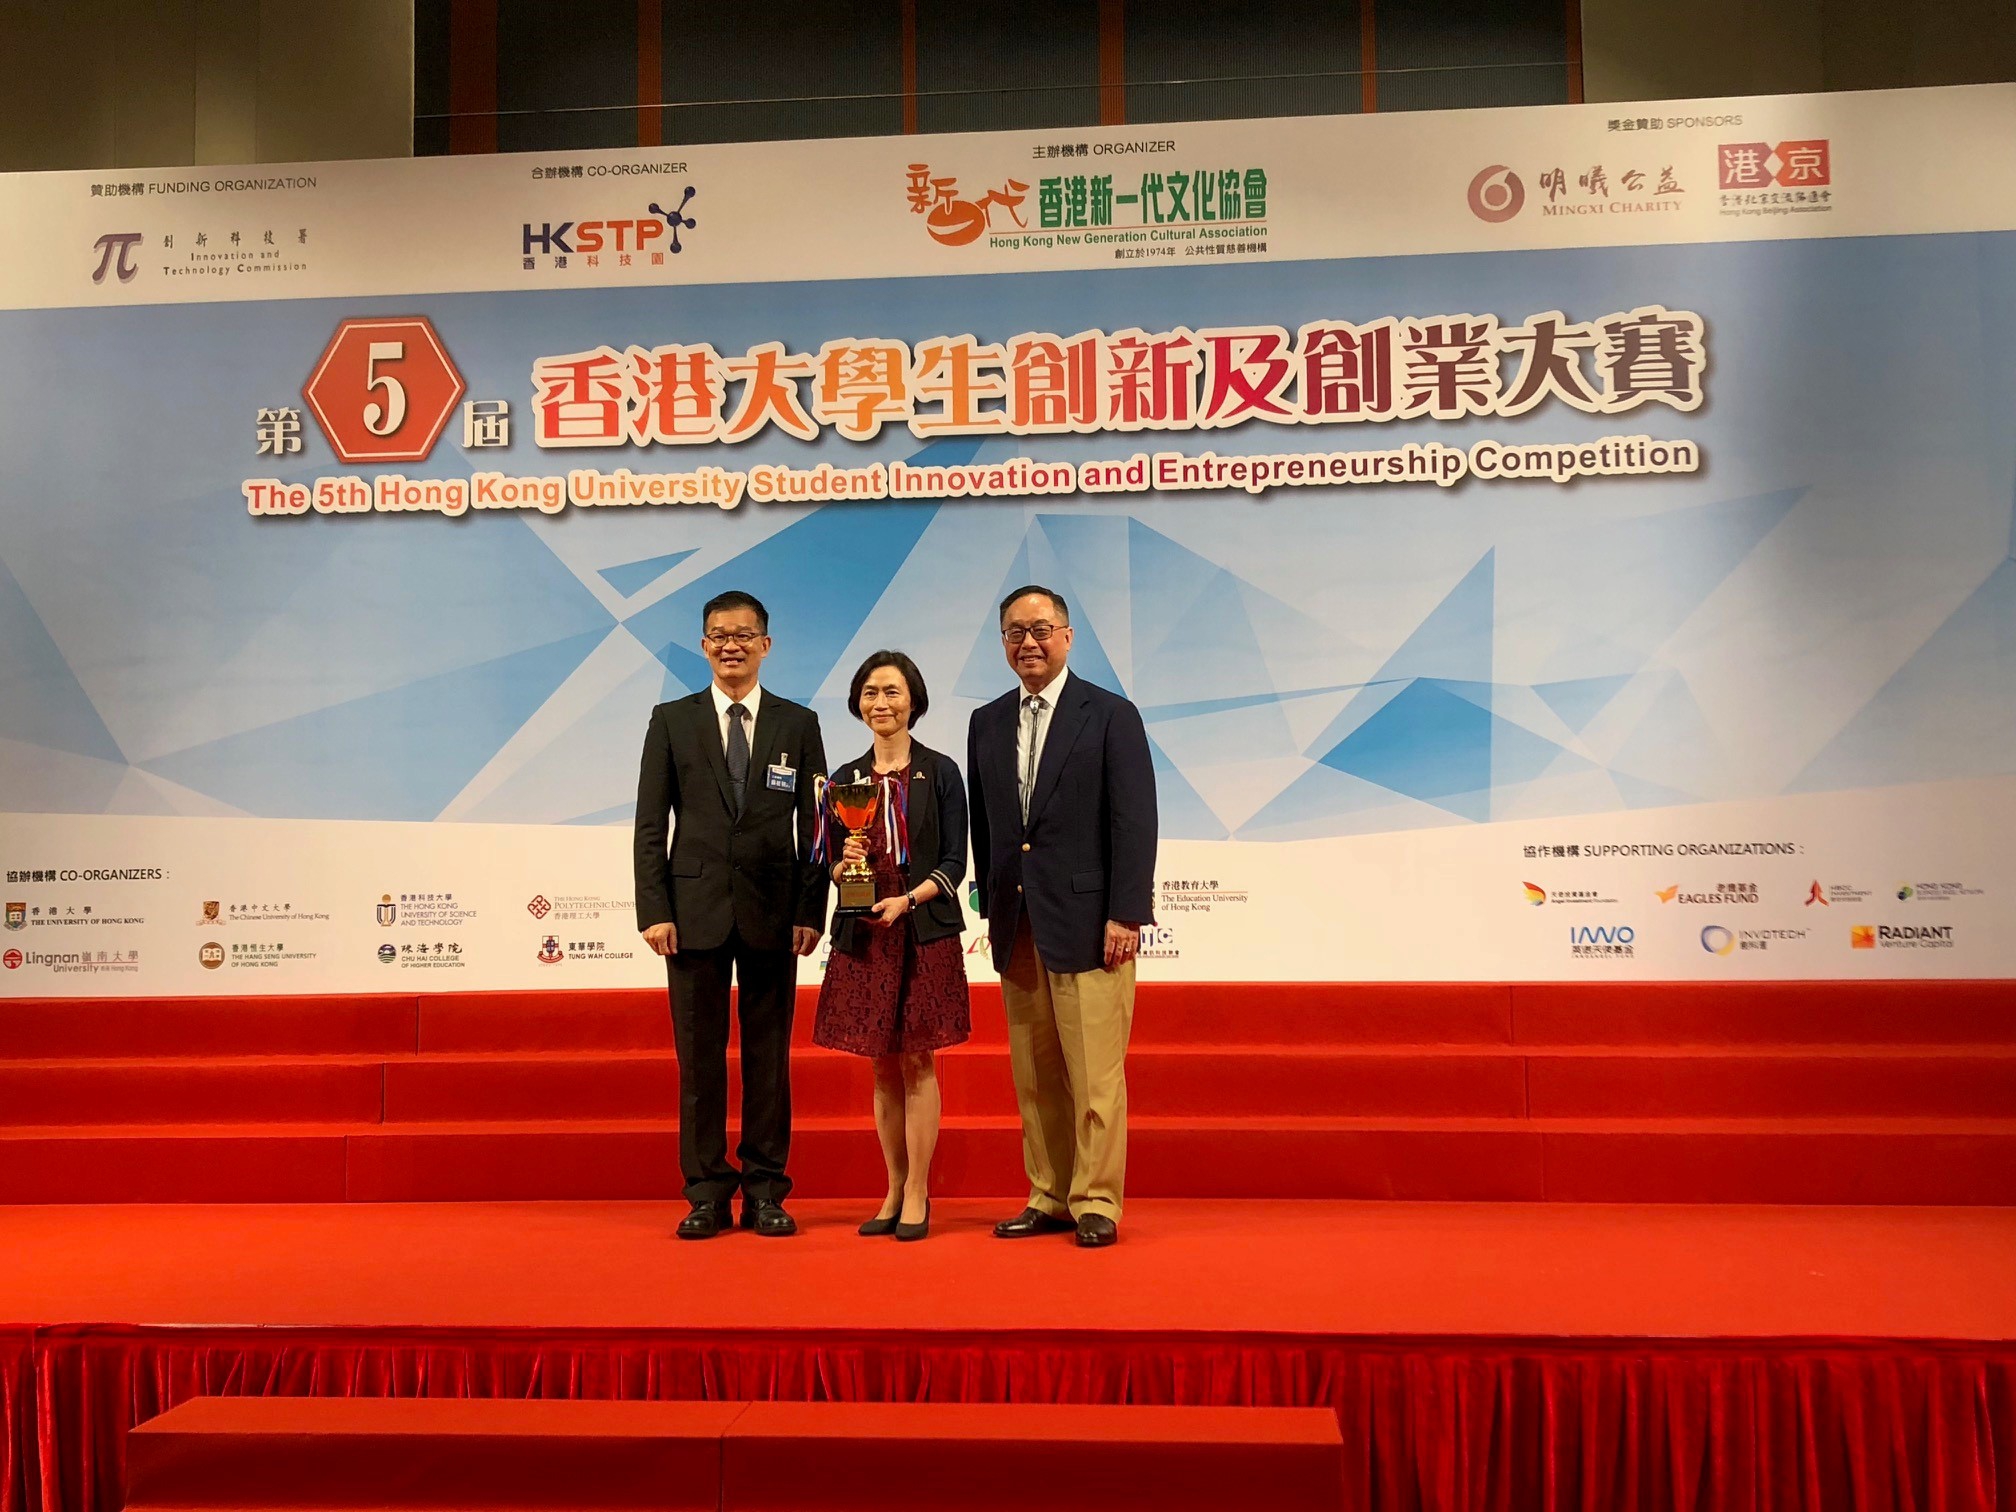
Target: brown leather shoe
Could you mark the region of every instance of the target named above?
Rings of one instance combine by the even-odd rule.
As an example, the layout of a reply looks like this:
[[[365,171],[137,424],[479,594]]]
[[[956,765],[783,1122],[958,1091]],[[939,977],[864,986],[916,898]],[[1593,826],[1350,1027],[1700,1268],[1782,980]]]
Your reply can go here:
[[[1067,1232],[1075,1227],[1069,1218],[1055,1216],[1029,1206],[1014,1217],[998,1222],[993,1229],[994,1237],[1012,1239]]]
[[[1102,1214],[1088,1213],[1079,1218],[1076,1225],[1076,1242],[1081,1247],[1091,1248],[1111,1246],[1117,1242],[1118,1236],[1117,1225],[1113,1219]]]

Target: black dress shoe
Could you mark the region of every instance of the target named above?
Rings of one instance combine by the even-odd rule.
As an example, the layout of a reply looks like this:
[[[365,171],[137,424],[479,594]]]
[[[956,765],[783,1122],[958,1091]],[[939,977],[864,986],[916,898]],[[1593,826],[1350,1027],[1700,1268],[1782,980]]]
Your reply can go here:
[[[895,1238],[900,1242],[912,1242],[924,1239],[929,1233],[930,1205],[927,1197],[924,1216],[920,1221],[914,1224],[898,1222],[894,1229]]]
[[[771,1199],[745,1199],[741,1208],[740,1227],[754,1230],[759,1236],[774,1237],[796,1235],[798,1225],[777,1200]]]
[[[1076,1242],[1081,1247],[1093,1248],[1110,1246],[1116,1243],[1118,1238],[1117,1225],[1114,1220],[1102,1214],[1088,1213],[1079,1218],[1076,1225]]]
[[[1075,1227],[1070,1219],[1051,1215],[1030,1206],[1014,1217],[998,1222],[993,1231],[995,1237],[1011,1239],[1066,1232]]]
[[[694,1203],[689,1212],[676,1227],[676,1236],[681,1239],[704,1239],[714,1237],[732,1226],[732,1216],[727,1201]]]

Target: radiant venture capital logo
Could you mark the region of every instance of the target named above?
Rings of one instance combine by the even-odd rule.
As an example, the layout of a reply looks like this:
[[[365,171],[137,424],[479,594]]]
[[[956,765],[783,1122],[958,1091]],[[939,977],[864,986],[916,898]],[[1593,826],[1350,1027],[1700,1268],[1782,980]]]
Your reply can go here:
[[[138,269],[131,260],[134,249],[143,244],[143,232],[133,231],[101,235],[94,244],[94,248],[99,254],[99,261],[91,277],[94,284],[104,282],[109,273],[115,273],[119,283],[128,283],[137,275]]]
[[[1516,216],[1524,206],[1526,194],[1523,183],[1516,172],[1506,165],[1494,164],[1483,169],[1474,176],[1469,185],[1467,197],[1470,211],[1481,220],[1491,223],[1502,223]]]
[[[1873,950],[1876,945],[1876,928],[1872,925],[1859,924],[1850,926],[1850,948],[1858,950]]]

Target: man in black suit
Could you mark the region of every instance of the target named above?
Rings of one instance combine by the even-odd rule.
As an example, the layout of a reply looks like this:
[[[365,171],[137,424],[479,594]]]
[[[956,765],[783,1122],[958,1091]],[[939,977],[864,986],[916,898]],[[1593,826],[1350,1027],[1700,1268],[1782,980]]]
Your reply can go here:
[[[702,647],[715,675],[708,690],[654,707],[643,748],[635,825],[636,906],[640,931],[653,952],[666,957],[680,1081],[680,1157],[690,1211],[677,1228],[679,1238],[710,1238],[730,1225],[729,1200],[739,1186],[743,1194],[741,1226],[770,1237],[796,1233],[796,1223],[781,1205],[791,1186],[785,1171],[790,1135],[789,1057],[797,959],[814,951],[824,925],[828,877],[810,861],[816,822],[815,782],[827,764],[815,713],[759,688],[758,669],[771,646],[765,607],[748,593],[726,592],[706,603]],[[731,974],[738,984],[743,1089],[739,1172],[726,1155],[727,1053]]]
[[[1122,1207],[1126,1136],[1125,1052],[1131,1027],[1140,926],[1152,922],[1157,820],[1154,774],[1142,716],[1130,701],[1067,672],[1073,634],[1063,598],[1035,584],[1010,594],[999,607],[1003,645],[1022,686],[975,711],[969,726],[969,784],[979,912],[989,920],[991,950],[1001,981],[1031,1195],[1024,1212],[995,1226],[997,1237],[1015,1238],[1074,1229],[1081,1247],[1102,1247],[1116,1242]]]

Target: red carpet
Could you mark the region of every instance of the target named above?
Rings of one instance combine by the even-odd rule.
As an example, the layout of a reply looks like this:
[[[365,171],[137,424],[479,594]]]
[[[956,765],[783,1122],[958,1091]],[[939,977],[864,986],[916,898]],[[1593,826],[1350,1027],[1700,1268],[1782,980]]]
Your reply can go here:
[[[1247,1196],[1479,1200],[2016,1203],[2016,982],[1684,985],[1144,985],[1130,1058],[1130,1194],[1149,1197]],[[0,1001],[0,1202],[625,1199],[676,1195],[676,1078],[662,993],[619,992],[127,1001]],[[974,1042],[941,1058],[947,1117],[937,1174],[945,1195],[999,1196],[1017,1188],[1019,1143],[997,993],[976,990]],[[801,1002],[793,1170],[806,1196],[868,1195],[881,1187],[864,1062],[808,1046],[811,992]]]
[[[0,1330],[0,1404],[13,1457],[0,1473],[3,1512],[119,1512],[126,1430],[179,1401],[201,1394],[500,1396],[628,1399],[993,1401],[1328,1406],[1343,1430],[1354,1508],[2011,1508],[2016,1491],[2016,1212],[2001,1209],[1147,1202],[1132,1205],[1120,1247],[1086,1255],[1061,1239],[1004,1244],[985,1235],[1000,1203],[943,1202],[924,1245],[857,1239],[858,1203],[796,1203],[807,1231],[793,1242],[736,1234],[698,1246],[669,1239],[677,1204],[0,1208],[0,1294],[16,1327]]]

